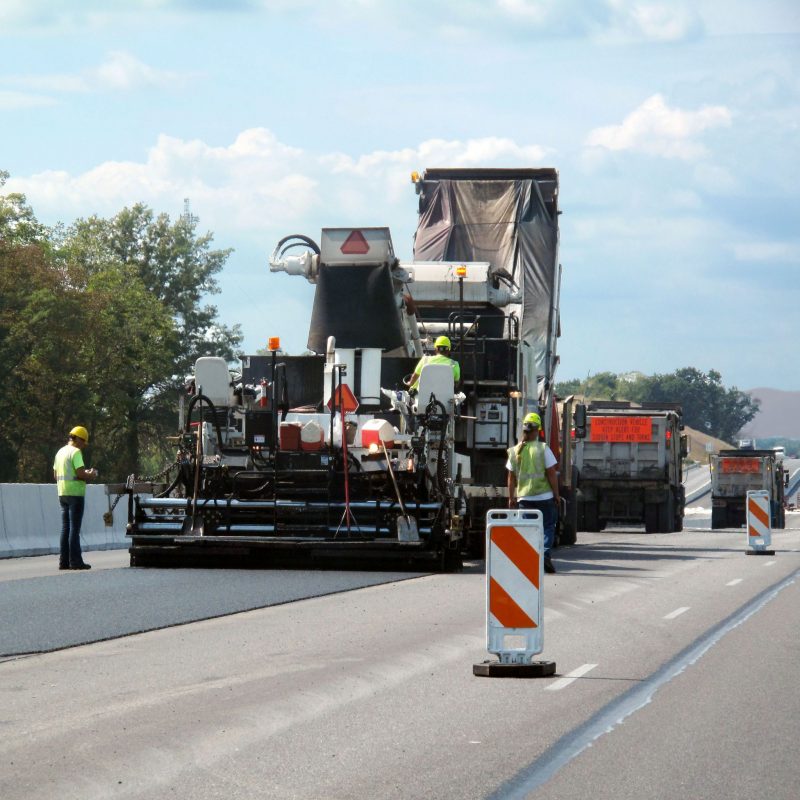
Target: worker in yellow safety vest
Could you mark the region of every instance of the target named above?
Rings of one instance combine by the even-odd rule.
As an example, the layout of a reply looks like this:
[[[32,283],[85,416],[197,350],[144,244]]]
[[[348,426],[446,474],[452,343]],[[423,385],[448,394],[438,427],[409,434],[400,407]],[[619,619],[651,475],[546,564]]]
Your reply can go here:
[[[447,336],[439,336],[436,340],[434,346],[436,351],[435,355],[423,356],[416,366],[409,384],[409,390],[413,390],[417,387],[423,367],[430,364],[447,364],[452,366],[454,377],[454,385],[457,386],[460,381],[461,375],[459,363],[455,360],[450,358],[451,342]]]
[[[551,557],[551,550],[554,543],[559,499],[557,459],[546,443],[538,439],[542,421],[538,413],[528,413],[523,420],[523,440],[508,450],[508,460],[506,466],[508,473],[507,483],[509,499],[509,508],[539,509],[542,513],[544,534],[544,568],[547,573],[556,573]]]
[[[80,530],[84,510],[86,481],[98,477],[97,469],[85,468],[82,451],[88,443],[89,436],[85,426],[76,426],[70,431],[67,444],[58,451],[54,459],[53,473],[58,485],[58,494],[62,515],[62,523],[59,566],[59,570],[86,570],[92,568],[83,561],[80,542]]]

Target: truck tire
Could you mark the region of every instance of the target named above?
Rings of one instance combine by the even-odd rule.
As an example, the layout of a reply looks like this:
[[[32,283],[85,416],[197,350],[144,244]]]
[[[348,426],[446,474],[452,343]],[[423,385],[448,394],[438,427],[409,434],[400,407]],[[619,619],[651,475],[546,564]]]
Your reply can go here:
[[[578,520],[577,503],[574,497],[566,497],[566,509],[564,517],[561,521],[560,519],[558,545],[574,545],[577,540],[577,528]]]
[[[727,509],[724,507],[712,507],[711,526],[712,530],[721,529],[727,527]]]
[[[447,573],[461,572],[463,569],[463,561],[461,552],[457,549],[445,548],[442,552],[440,559],[440,567],[442,572]]]
[[[775,529],[785,529],[785,511],[781,505],[773,502],[774,509],[772,515],[771,526]]]
[[[674,532],[675,524],[675,506],[674,497],[671,492],[666,495],[665,501],[658,505],[658,531],[664,533],[670,533]]]
[[[467,534],[464,548],[467,556],[472,559],[483,559],[485,556],[485,541],[486,537],[485,530],[485,526],[480,527],[470,524],[467,529]]]
[[[644,509],[644,515],[645,529],[646,533],[656,533],[659,529],[659,505],[654,503],[646,503]]]
[[[598,502],[584,502],[584,530],[588,532],[598,532],[600,528],[598,517]]]

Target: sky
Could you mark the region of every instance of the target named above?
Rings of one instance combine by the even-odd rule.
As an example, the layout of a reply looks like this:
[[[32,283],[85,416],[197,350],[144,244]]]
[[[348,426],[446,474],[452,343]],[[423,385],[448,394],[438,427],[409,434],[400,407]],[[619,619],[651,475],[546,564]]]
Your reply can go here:
[[[582,378],[602,371],[664,373],[686,366],[719,371],[726,386],[800,390],[800,1],[784,0],[310,0],[0,0],[0,169],[11,173],[3,191],[23,192],[42,223],[57,224],[96,214],[109,217],[138,201],[178,218],[188,198],[200,232],[213,231],[215,247],[235,249],[218,277],[221,293],[210,298],[225,324],[242,324],[244,351],[252,353],[274,335],[293,354],[304,350],[314,288],[302,278],[268,272],[268,257],[281,237],[298,232],[319,240],[321,227],[388,226],[400,260],[410,260],[418,205],[409,173],[431,167],[555,167],[560,175],[560,260],[563,266],[559,379]]]

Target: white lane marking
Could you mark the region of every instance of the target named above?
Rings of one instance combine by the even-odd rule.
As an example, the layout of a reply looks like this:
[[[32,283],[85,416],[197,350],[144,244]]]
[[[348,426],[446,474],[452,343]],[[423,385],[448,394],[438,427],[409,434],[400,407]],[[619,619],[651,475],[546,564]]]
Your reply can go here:
[[[738,578],[732,580],[727,583],[726,582],[726,586],[734,586],[742,582],[743,578]]]
[[[774,561],[768,561],[763,564],[764,567],[767,567],[775,565],[778,562]]]
[[[681,607],[671,612],[662,618],[668,620],[674,619],[684,613],[690,609],[690,607]]]
[[[548,749],[546,753],[514,776],[491,795],[491,799],[514,800],[525,800],[596,741],[625,723],[628,718],[652,702],[652,698],[660,689],[697,662],[726,635],[758,612],[788,586],[795,583],[800,574],[799,570],[780,583],[758,596],[734,616],[725,620],[721,629],[717,628],[696,642],[686,651],[645,680],[599,711],[576,731],[570,731]]]
[[[577,668],[558,680],[547,686],[545,690],[554,691],[561,690],[596,667],[598,664],[585,664]]]

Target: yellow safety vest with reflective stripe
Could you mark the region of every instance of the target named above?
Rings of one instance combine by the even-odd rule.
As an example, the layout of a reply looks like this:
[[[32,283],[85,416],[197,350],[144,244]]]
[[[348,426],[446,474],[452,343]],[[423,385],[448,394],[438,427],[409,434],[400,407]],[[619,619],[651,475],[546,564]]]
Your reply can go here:
[[[539,441],[525,443],[520,449],[519,445],[509,448],[508,455],[517,482],[516,493],[518,497],[530,497],[552,492],[552,488],[546,475],[545,458],[546,443]]]
[[[452,365],[454,376],[454,381],[460,381],[460,366],[458,362],[442,354],[437,353],[436,355],[425,356],[420,360],[415,368],[414,372],[416,375],[420,375],[423,367],[430,364],[447,364]]]
[[[77,470],[84,467],[83,457],[80,449],[68,443],[58,451],[55,457],[53,468],[56,474],[59,496],[85,496],[86,482],[77,478]]]

